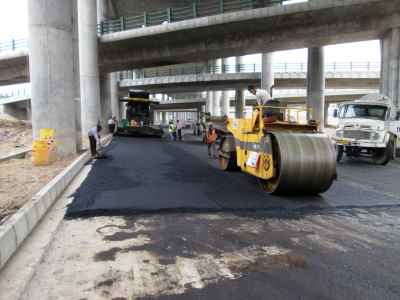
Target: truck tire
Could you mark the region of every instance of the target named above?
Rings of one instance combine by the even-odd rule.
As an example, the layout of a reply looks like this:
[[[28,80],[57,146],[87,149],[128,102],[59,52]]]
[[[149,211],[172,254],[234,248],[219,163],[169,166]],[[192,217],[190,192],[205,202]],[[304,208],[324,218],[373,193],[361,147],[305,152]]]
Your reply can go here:
[[[373,159],[374,163],[381,165],[385,165],[389,163],[393,158],[394,150],[394,144],[395,144],[393,139],[390,139],[386,147],[386,148],[378,150]]]
[[[342,160],[344,153],[344,146],[340,145],[338,145],[336,151],[336,160],[338,163]]]

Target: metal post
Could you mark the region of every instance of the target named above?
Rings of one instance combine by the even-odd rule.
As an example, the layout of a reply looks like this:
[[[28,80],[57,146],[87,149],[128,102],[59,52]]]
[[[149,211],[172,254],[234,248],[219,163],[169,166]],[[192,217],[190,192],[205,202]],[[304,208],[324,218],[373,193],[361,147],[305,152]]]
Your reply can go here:
[[[171,8],[167,8],[167,19],[170,24],[172,21],[172,12]]]
[[[223,14],[224,12],[224,0],[220,0],[220,13]]]
[[[197,3],[193,3],[193,16],[194,18],[198,17],[198,12]]]
[[[125,20],[124,16],[121,16],[120,19],[120,25],[121,31],[124,31],[125,29]]]
[[[12,41],[12,50],[15,50],[15,39],[12,39],[11,43]]]
[[[148,24],[148,16],[147,12],[144,12],[144,26],[147,26]]]

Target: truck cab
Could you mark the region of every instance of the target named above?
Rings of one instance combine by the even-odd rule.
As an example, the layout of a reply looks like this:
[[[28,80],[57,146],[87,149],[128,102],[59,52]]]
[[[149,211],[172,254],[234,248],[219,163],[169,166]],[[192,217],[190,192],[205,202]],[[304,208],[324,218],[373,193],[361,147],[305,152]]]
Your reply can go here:
[[[338,126],[335,133],[334,140],[336,144],[337,156],[337,161],[340,162],[344,154],[349,157],[370,157],[375,163],[383,165],[387,164],[390,160],[395,158],[400,146],[400,110],[393,106],[391,99],[383,95],[377,94],[371,94],[365,96],[358,100],[342,103],[334,114],[338,117]]]

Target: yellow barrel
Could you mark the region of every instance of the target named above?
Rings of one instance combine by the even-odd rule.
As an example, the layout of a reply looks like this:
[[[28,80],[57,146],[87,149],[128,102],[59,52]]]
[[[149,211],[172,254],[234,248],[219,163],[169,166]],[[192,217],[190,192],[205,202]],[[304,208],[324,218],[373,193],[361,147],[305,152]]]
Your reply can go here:
[[[41,128],[39,132],[40,140],[47,140],[49,139],[54,140],[55,136],[55,132],[54,129],[50,128],[43,128],[42,130]]]
[[[46,140],[34,140],[32,144],[32,162],[34,166],[48,165],[49,163],[49,148],[48,144]]]

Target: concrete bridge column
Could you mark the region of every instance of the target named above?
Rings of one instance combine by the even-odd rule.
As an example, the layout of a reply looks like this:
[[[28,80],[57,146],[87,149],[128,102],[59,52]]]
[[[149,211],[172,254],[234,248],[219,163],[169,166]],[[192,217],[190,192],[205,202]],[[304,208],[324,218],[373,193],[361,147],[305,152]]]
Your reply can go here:
[[[383,35],[381,39],[381,75],[380,92],[385,95],[391,98],[393,105],[399,108],[400,106],[400,28],[395,28],[390,30]]]
[[[242,90],[236,90],[235,95],[235,117],[238,118],[242,118],[243,116],[243,112],[245,105],[245,103],[244,94]]]
[[[261,88],[271,92],[271,88],[274,84],[274,74],[272,66],[273,62],[273,53],[263,53],[262,56],[262,62],[261,83]]]
[[[222,116],[228,115],[230,105],[228,95],[229,97],[229,91],[224,90],[226,91],[221,91],[220,104],[220,112]],[[222,66],[224,66],[228,65],[228,60],[227,58],[223,58],[222,61]]]
[[[244,94],[242,90],[236,90],[235,93],[235,116],[236,118],[240,118],[243,116],[243,112],[245,105]],[[243,62],[243,61],[242,57],[238,56],[239,57],[235,57],[235,65],[237,66],[237,70],[239,73],[239,67]]]
[[[119,122],[120,119],[120,114],[119,107],[120,109],[119,100],[119,92],[118,73],[116,72],[109,74],[110,93],[111,101],[111,114],[116,117]]]
[[[28,5],[30,46],[29,61],[29,66],[31,86],[31,100],[33,135],[35,139],[39,137],[39,131],[43,128],[53,128],[56,133],[58,155],[63,156],[77,153],[74,95],[74,81],[73,58],[73,26],[72,1],[58,0],[29,0]]]
[[[83,138],[86,142],[87,133],[89,129],[95,126],[101,118],[100,99],[100,88],[98,62],[98,45],[96,28],[97,24],[97,9],[96,0],[78,0],[78,16],[79,38],[80,75],[81,105],[82,130]]]
[[[307,108],[312,110],[308,112],[308,120],[312,119],[317,121],[322,129],[324,126],[324,106],[325,98],[324,94],[325,86],[324,59],[324,47],[316,47],[314,48],[308,48],[308,62],[307,85]]]

